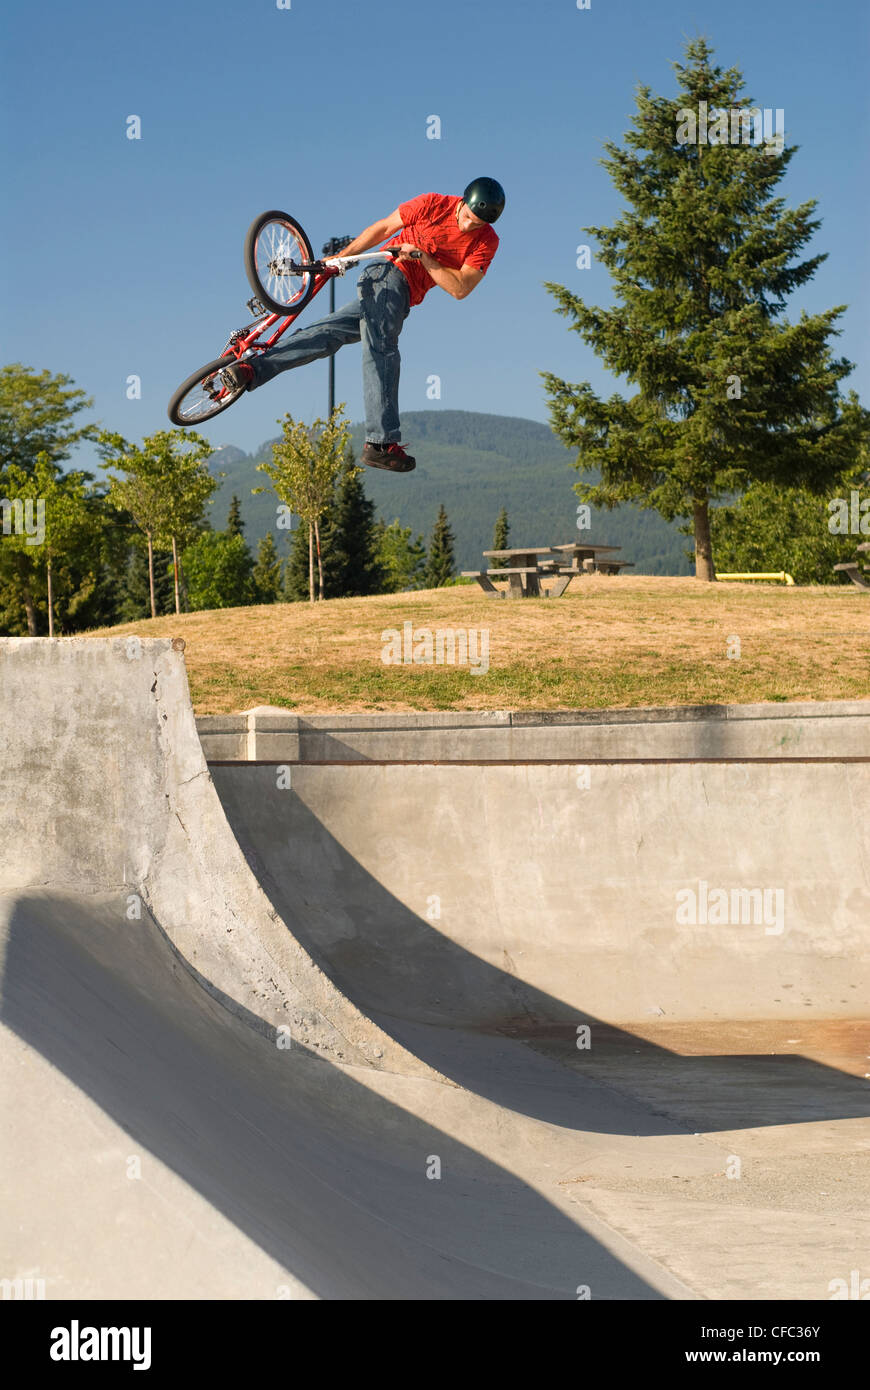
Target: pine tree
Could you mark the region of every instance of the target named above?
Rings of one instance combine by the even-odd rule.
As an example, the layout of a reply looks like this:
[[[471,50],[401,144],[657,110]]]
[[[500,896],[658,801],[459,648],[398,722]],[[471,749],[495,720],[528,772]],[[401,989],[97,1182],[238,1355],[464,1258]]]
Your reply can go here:
[[[626,500],[657,511],[667,519],[690,518],[694,534],[697,578],[715,579],[710,532],[710,503],[761,481],[826,493],[834,479],[854,464],[868,417],[852,391],[844,400],[838,387],[853,365],[832,355],[828,342],[846,306],[802,317],[795,325],[781,317],[789,293],[809,283],[824,256],[796,259],[821,223],[812,219],[814,200],[788,211],[774,192],[797,150],[777,138],[749,144],[751,102],[741,96],[744,84],[739,69],[714,67],[710,45],[698,38],[686,44],[686,65],[674,64],[680,89],[675,98],[656,96],[640,85],[633,125],[622,148],[607,141],[604,164],[629,207],[611,227],[583,229],[596,237],[618,301],[612,309],[593,308],[561,285],[546,285],[573,329],[614,374],[623,375],[636,389],[634,396],[599,399],[586,381],[574,386],[544,372],[553,427],[567,445],[578,448],[578,468],[600,470],[601,483],[575,485],[580,500],[609,507]]]
[[[282,597],[285,602],[294,602],[309,598],[308,528],[308,526],[297,519],[297,525],[291,531],[289,537],[289,554],[285,562],[282,592]]]
[[[233,494],[230,504],[228,514],[227,524],[225,529],[227,534],[231,536],[240,535],[243,533],[245,523],[242,518],[240,500],[237,495]]]
[[[261,603],[275,603],[281,594],[282,564],[271,530],[259,541],[256,563],[253,570],[253,578],[256,600]]]
[[[116,621],[121,623],[137,621],[151,617],[148,556],[144,537],[135,533],[131,539],[126,559],[119,580],[116,593],[117,612]],[[156,610],[158,615],[171,613],[173,605],[173,586],[171,566],[171,552],[155,553],[155,586]]]
[[[441,504],[430,544],[426,569],[426,587],[433,588],[448,584],[455,575],[454,548],[454,536],[449,526],[447,514],[443,504]]]
[[[290,534],[290,552],[284,564],[283,601],[290,602],[309,598],[309,524],[297,517],[297,524]],[[330,514],[322,515],[319,522],[325,597],[333,596],[332,587],[333,577],[330,565],[332,530]]]
[[[509,547],[510,529],[506,508],[502,508],[497,519],[494,530],[492,550],[504,550]],[[493,568],[506,568],[509,560],[503,559],[494,559]]]
[[[388,524],[381,520],[376,523],[375,532],[378,560],[382,573],[381,592],[390,593],[424,588],[427,562],[425,541],[422,535],[413,536],[411,527],[403,528],[397,518]]]
[[[361,470],[354,466],[352,456],[348,454],[348,462],[338,481],[335,503],[329,512],[332,528],[328,541],[328,563],[330,582],[326,587],[326,597],[366,596],[379,592],[384,576],[379,563],[375,522],[375,504],[365,494]]]

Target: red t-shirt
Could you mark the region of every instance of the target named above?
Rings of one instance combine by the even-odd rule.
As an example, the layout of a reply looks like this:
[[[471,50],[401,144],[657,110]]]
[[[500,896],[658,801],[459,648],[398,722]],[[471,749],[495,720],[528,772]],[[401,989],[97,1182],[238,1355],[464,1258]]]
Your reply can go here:
[[[449,269],[458,270],[464,265],[469,265],[485,273],[498,248],[499,238],[489,223],[465,233],[460,232],[456,219],[457,210],[462,200],[460,196],[426,193],[398,206],[404,224],[400,232],[387,242],[387,246],[410,243],[427,252]],[[435,282],[418,260],[396,262],[398,267],[405,275],[409,283],[411,307],[419,304]]]

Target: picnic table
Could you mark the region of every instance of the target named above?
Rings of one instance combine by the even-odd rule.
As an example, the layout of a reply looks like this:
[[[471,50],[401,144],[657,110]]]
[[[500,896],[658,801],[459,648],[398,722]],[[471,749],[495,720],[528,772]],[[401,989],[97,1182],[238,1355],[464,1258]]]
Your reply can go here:
[[[587,543],[573,542],[568,544],[552,546],[552,549],[564,557],[564,562],[571,567],[573,573],[582,572],[595,572],[607,574],[618,574],[621,569],[634,566],[634,562],[630,562],[613,558],[613,553],[622,549],[618,546],[594,545]]]
[[[536,547],[517,547],[501,550],[488,550],[483,552],[485,559],[509,561],[504,567],[493,566],[485,570],[462,572],[464,577],[473,577],[488,596],[505,597],[492,582],[493,578],[507,579],[509,587],[507,593],[509,598],[532,597],[559,597],[565,592],[572,578],[578,574],[596,571],[613,575],[632,563],[615,559],[613,554],[622,547],[573,542],[565,545],[551,545]],[[541,578],[554,578],[555,582],[548,591],[541,589]]]
[[[870,567],[866,566],[861,567],[857,561],[839,563],[834,566],[835,571],[843,571],[854,584],[863,589],[870,589]],[[870,543],[860,543],[856,548],[859,553],[870,552]]]

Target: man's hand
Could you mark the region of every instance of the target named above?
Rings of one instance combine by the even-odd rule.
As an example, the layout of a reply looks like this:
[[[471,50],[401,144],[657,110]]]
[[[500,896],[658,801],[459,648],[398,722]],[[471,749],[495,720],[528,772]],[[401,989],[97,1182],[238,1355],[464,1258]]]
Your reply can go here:
[[[391,249],[400,252],[395,258],[396,261],[411,259],[411,252],[416,252],[422,265],[436,284],[457,300],[463,299],[468,296],[483,278],[483,272],[469,265],[464,265],[457,271],[446,268],[432,255],[407,243],[402,243],[400,247]]]
[[[402,243],[400,246],[387,248],[394,253],[394,261],[417,259],[423,259],[425,265],[426,253],[422,252],[420,248],[410,243]]]

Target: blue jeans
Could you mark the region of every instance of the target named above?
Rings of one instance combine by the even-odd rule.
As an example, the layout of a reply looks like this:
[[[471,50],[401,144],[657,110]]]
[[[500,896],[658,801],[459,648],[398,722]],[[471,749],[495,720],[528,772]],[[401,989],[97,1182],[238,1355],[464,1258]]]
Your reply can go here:
[[[398,442],[401,438],[398,399],[400,364],[398,338],[410,308],[410,291],[405,275],[394,264],[378,263],[366,267],[359,277],[356,301],[351,301],[316,323],[298,330],[250,362],[255,377],[249,389],[254,389],[284,371],[334,354],[342,345],[362,341],[363,386],[367,441],[378,443]]]

